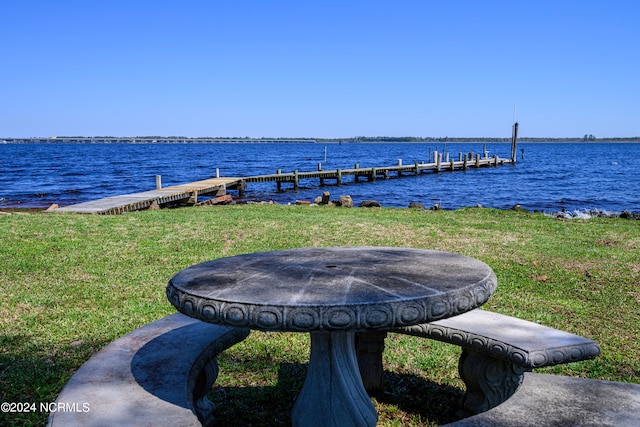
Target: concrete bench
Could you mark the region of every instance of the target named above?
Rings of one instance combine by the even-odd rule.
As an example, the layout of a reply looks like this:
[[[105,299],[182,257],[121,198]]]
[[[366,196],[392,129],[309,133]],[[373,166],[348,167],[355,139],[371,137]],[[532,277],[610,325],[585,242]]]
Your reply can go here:
[[[541,426],[554,427],[577,426],[608,427],[637,427],[640,423],[640,385],[636,384],[532,373],[526,373],[521,387],[505,402],[490,410],[446,425],[446,427],[537,427]]]
[[[514,394],[523,381],[524,373],[536,368],[596,358],[600,353],[600,347],[592,340],[531,322],[483,310],[477,309],[454,317],[420,325],[398,328],[388,331],[433,339],[461,346],[463,350],[459,363],[459,374],[468,387],[460,405],[463,415],[471,415],[486,411],[505,401]],[[361,332],[358,337],[358,358],[365,388],[373,393],[382,387],[382,354],[385,333],[375,332],[370,334]]]
[[[51,412],[47,425],[51,427],[88,426],[128,426],[137,425],[170,426],[208,426],[213,424],[213,403],[208,400],[207,395],[217,377],[218,369],[215,357],[221,352],[246,338],[249,333],[248,329],[232,328],[205,323],[180,314],[174,314],[144,326],[112,342],[82,365],[65,386],[55,402],[67,406],[67,410]]]

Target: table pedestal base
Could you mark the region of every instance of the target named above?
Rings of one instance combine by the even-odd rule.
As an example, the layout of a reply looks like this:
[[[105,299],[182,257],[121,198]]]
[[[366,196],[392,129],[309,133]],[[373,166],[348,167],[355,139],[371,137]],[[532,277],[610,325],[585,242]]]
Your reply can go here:
[[[313,426],[361,426],[374,427],[377,422],[377,413],[363,385],[358,366],[355,348],[355,332],[311,332],[311,352],[307,377],[293,409],[292,416],[293,427],[302,426],[308,427]]]

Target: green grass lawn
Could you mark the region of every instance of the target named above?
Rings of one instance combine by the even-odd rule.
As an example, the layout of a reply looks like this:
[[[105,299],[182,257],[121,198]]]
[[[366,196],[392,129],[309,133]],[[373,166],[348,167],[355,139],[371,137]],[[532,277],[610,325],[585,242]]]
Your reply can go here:
[[[483,308],[540,323],[594,339],[602,347],[602,355],[594,360],[540,370],[541,372],[638,383],[640,376],[640,221],[618,219],[560,220],[530,213],[476,208],[451,211],[423,211],[404,209],[351,209],[324,207],[267,205],[235,205],[140,212],[111,216],[36,213],[0,215],[0,402],[52,402],[78,366],[109,342],[145,324],[175,312],[165,297],[165,285],[175,273],[193,264],[215,258],[259,251],[315,246],[367,245],[422,248],[453,252],[477,258],[492,267],[498,278],[498,291]],[[304,378],[310,348],[307,334],[253,332],[248,339],[219,356],[220,374],[212,395],[222,425],[288,425],[291,406]],[[380,415],[380,425],[435,425],[456,419],[451,408],[464,389],[456,371],[459,348],[438,342],[399,335],[388,336],[385,353],[385,392],[373,399]],[[37,412],[24,414],[0,413],[0,425],[44,425],[48,414]]]

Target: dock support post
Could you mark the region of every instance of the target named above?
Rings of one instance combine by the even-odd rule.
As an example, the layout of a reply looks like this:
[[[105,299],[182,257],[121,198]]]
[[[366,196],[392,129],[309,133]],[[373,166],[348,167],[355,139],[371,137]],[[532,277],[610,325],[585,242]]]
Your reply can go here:
[[[354,174],[354,180],[356,183],[359,182],[359,175],[357,171]],[[354,166],[354,169],[359,169],[359,165],[357,162]]]
[[[513,126],[512,132],[511,149],[511,159],[512,163],[516,163],[516,150],[517,140],[518,124],[516,121]]]
[[[339,186],[342,182],[342,171],[339,169],[337,169],[337,183]]]
[[[299,186],[299,181],[298,170],[294,170],[294,190],[298,190]]]
[[[198,203],[198,191],[196,190],[195,189],[192,193],[191,197],[189,198],[187,203],[190,205],[194,205]]]
[[[156,175],[156,189],[158,190],[162,188],[162,182],[161,175]]]
[[[419,174],[419,163],[417,162],[415,162],[414,166],[415,170],[414,172],[416,176],[417,175]]]
[[[276,180],[277,191],[280,192],[281,190],[281,182],[280,180]],[[281,175],[281,169],[277,169],[276,173],[279,175],[280,173]]]
[[[219,168],[216,168],[216,178],[220,178]]]
[[[441,168],[442,156],[442,154],[436,152],[437,156],[436,163],[436,172],[440,172]]]
[[[467,170],[468,166],[468,156],[466,153],[464,156],[463,165],[463,169],[466,170]]]
[[[371,174],[369,176],[369,181],[375,181],[376,179],[376,175],[377,173],[376,168],[371,168]]]
[[[483,158],[488,158],[487,146],[485,143],[483,146]]]
[[[478,168],[480,167],[480,154],[476,154],[476,158],[475,167]]]
[[[318,163],[318,169],[317,169],[318,171],[322,171],[322,163]]]

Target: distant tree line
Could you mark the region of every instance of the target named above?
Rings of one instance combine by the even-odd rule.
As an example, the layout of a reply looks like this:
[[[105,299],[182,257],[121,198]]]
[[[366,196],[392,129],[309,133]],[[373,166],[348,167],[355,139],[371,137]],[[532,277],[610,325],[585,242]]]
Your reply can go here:
[[[387,136],[379,136],[373,137],[357,136],[346,140],[353,142],[462,142],[511,142],[511,137],[497,138],[493,137],[423,137],[405,136],[401,137]],[[541,137],[518,137],[518,141],[533,142],[626,142],[640,142],[640,136],[630,137],[598,138],[591,134],[587,134],[582,137],[569,137],[563,138]],[[317,141],[324,141],[322,138]]]
[[[119,142],[126,143],[130,142],[143,143],[214,143],[253,142],[312,143],[316,142],[333,143],[379,143],[390,142],[425,143],[456,143],[479,142],[487,143],[496,142],[510,142],[512,138],[478,137],[447,137],[387,136],[360,136],[341,138],[320,138],[302,137],[298,138],[284,137],[209,137],[161,136],[143,136],[125,137],[103,136],[55,136],[53,137],[9,138],[0,138],[0,143],[62,143],[107,142],[114,143]],[[591,134],[586,134],[581,137],[554,138],[550,137],[519,137],[517,141],[524,142],[640,142],[640,136],[628,137],[597,138]]]

